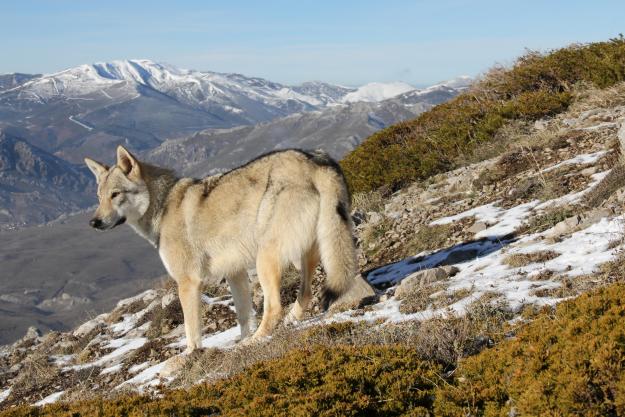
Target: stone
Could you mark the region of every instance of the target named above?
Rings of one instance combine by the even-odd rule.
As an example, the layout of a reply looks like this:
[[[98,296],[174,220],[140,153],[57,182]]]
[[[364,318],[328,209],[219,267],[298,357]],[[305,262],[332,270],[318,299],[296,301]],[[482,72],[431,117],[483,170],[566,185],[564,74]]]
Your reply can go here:
[[[22,340],[30,340],[35,339],[41,336],[43,334],[42,333],[38,328],[34,326],[30,326],[27,330],[25,335]]]
[[[625,149],[625,120],[624,120],[622,121],[621,121],[619,129],[617,133],[617,136],[621,150],[622,154]]]
[[[593,175],[597,172],[597,168],[593,166],[594,167],[589,167],[584,169],[580,172],[582,176],[589,177]]]
[[[602,219],[608,217],[612,214],[611,210],[607,208],[596,208],[584,214],[584,215],[580,224],[582,228],[590,226],[592,224],[596,223]]]
[[[539,131],[545,130],[547,127],[547,121],[544,119],[539,119],[541,120],[536,120],[534,124],[534,128]]]
[[[576,230],[582,221],[582,216],[576,215],[568,218],[558,223],[545,234],[550,237],[556,237],[571,233]]]
[[[460,269],[454,265],[446,265],[441,267],[447,274],[448,277],[452,277],[456,275],[459,271],[460,273]]]
[[[357,308],[363,301],[375,299],[377,302],[377,294],[373,288],[363,276],[362,274],[358,274],[354,279],[355,281],[347,291],[347,292],[342,295],[330,306],[328,310],[330,314],[333,314],[340,311],[344,311],[350,309]]]
[[[579,117],[579,118],[583,120],[595,115],[599,114],[602,110],[603,109],[597,108],[589,110],[588,110],[581,113]]]
[[[371,211],[367,213],[367,222],[370,224],[377,224],[381,222],[383,218],[381,214],[374,211]]]
[[[396,297],[401,298],[408,294],[417,290],[429,284],[447,279],[449,275],[446,269],[442,267],[437,267],[435,268],[425,269],[413,273],[404,278],[394,292]],[[448,270],[451,272],[454,270],[450,269]]]
[[[485,222],[481,221],[476,221],[470,228],[469,226],[468,232],[473,233],[471,234],[476,234],[487,229],[489,227],[488,226]]]
[[[175,300],[176,296],[176,294],[172,292],[169,292],[162,297],[161,302],[161,306],[163,309],[165,308]]]

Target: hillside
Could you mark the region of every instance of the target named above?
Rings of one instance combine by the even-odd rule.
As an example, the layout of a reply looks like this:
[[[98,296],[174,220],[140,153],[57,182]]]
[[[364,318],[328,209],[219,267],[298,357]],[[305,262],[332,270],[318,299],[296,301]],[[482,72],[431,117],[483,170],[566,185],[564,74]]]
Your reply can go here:
[[[7,415],[26,415],[28,408],[9,409],[10,405],[55,403],[41,409],[41,415],[106,415],[142,415],[147,409],[153,415],[255,414],[260,415],[336,414],[377,412],[383,415],[462,415],[469,410],[475,415],[567,414],[571,409],[593,411],[584,415],[621,415],[623,394],[617,382],[623,373],[622,302],[625,291],[621,285],[623,264],[625,177],[618,140],[625,135],[625,83],[606,90],[586,87],[564,113],[535,122],[521,121],[500,133],[505,145],[483,161],[429,178],[389,195],[384,190],[354,195],[354,218],[358,221],[359,263],[364,276],[379,290],[377,299],[332,316],[313,315],[298,326],[281,328],[273,338],[257,345],[238,344],[231,298],[223,288],[205,288],[203,350],[189,358],[180,355],[184,345],[181,312],[172,287],[167,285],[119,302],[116,308],[67,333],[53,332],[41,337],[31,333],[2,352],[2,399]],[[297,282],[290,272],[284,281],[283,301],[292,301]],[[576,359],[568,365],[546,354],[551,350]],[[579,387],[588,387],[588,396],[576,397]],[[556,391],[548,382],[560,377]],[[577,380],[577,389],[563,381]],[[513,358],[520,350],[525,360]],[[576,301],[570,298],[590,292]]]
[[[366,191],[385,186],[395,190],[416,180],[423,180],[431,176],[480,159],[484,154],[483,149],[499,145],[501,129],[515,121],[533,121],[560,113],[575,101],[575,91],[586,84],[605,89],[625,79],[625,40],[622,36],[609,41],[582,45],[575,45],[546,53],[530,52],[518,59],[510,69],[495,68],[463,94],[413,120],[395,125],[372,136],[343,160],[341,164],[353,189],[359,191]]]
[[[92,176],[84,167],[71,164],[7,132],[0,130],[0,228],[13,228],[24,224],[41,223],[52,220],[64,214],[88,207],[92,204],[91,191],[94,184]]]
[[[442,85],[422,90],[413,90],[379,102],[355,102],[348,105],[338,105],[318,111],[299,113],[252,126],[243,126],[230,129],[206,130],[184,138],[168,140],[145,154],[147,159],[161,165],[173,167],[188,175],[201,176],[233,168],[243,163],[251,155],[258,155],[277,149],[291,148],[314,149],[323,149],[337,159],[341,159],[344,155],[355,148],[366,138],[379,130],[401,121],[411,119],[425,111],[456,96],[462,90]]]

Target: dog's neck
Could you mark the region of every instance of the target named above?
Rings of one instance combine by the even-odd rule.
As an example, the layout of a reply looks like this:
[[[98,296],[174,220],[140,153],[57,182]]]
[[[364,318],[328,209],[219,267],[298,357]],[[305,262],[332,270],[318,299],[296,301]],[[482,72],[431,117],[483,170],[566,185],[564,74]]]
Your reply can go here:
[[[172,189],[179,180],[171,170],[141,163],[141,173],[148,189],[149,197],[149,204],[144,214],[139,218],[129,223],[135,231],[150,242],[153,246],[158,247],[159,242],[161,221],[167,204],[167,200]]]

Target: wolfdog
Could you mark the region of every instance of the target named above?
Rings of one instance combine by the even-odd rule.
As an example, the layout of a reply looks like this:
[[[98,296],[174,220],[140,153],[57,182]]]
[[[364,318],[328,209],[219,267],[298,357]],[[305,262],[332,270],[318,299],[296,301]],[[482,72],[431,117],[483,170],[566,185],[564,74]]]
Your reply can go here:
[[[298,296],[286,318],[290,320],[301,320],[312,298],[311,278],[320,260],[326,273],[322,302],[324,310],[349,291],[361,299],[373,292],[356,273],[355,251],[348,189],[339,165],[327,155],[319,151],[284,150],[263,155],[248,163],[224,174],[198,179],[176,177],[172,171],[141,162],[123,147],[118,146],[116,166],[109,167],[86,157],[85,162],[97,179],[99,205],[89,224],[96,229],[109,230],[126,222],[139,234],[155,246],[168,273],[176,282],[183,312],[188,353],[201,346],[200,284],[207,281],[217,282],[225,277],[231,289],[242,339],[248,337],[253,329],[253,310],[247,270],[255,266],[263,295],[263,312],[261,322],[250,341],[269,336],[282,317],[280,286],[282,272],[291,264],[300,270],[301,280]]]

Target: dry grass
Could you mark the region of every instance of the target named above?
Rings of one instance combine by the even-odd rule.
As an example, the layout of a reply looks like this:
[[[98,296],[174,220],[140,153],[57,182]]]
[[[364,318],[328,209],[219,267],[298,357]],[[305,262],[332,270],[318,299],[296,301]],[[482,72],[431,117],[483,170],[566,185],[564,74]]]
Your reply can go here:
[[[432,305],[432,309],[438,309],[447,307],[471,295],[473,291],[471,288],[463,288],[449,292],[443,292],[438,296],[434,298]]]
[[[168,333],[176,327],[184,323],[182,308],[178,297],[176,296],[164,309],[161,304],[157,305],[145,315],[144,319],[151,322],[146,334],[149,339],[153,339]]]
[[[438,292],[446,290],[446,285],[441,283],[434,283],[434,284],[423,286],[402,296],[399,309],[402,314],[410,314],[426,310],[433,302],[432,295]]]
[[[625,165],[622,163],[618,163],[614,167],[603,179],[584,196],[583,203],[586,206],[592,208],[598,207],[607,200],[619,189],[625,186]]]
[[[383,193],[379,190],[371,190],[373,191],[355,193],[352,197],[352,209],[358,211],[365,213],[371,212],[375,212],[379,213],[384,210],[385,199]]]
[[[581,208],[573,206],[558,206],[550,209],[541,214],[536,216],[532,216],[528,222],[522,225],[516,234],[523,234],[538,233],[549,229],[558,223],[568,218],[581,211]]]
[[[24,359],[22,366],[17,376],[13,382],[10,396],[13,398],[19,398],[28,394],[41,390],[48,389],[50,384],[58,377],[60,372],[59,368],[50,363],[47,355],[40,352],[35,352]]]
[[[289,267],[283,272],[280,287],[280,292],[281,302],[283,306],[287,306],[296,301],[297,295],[301,282],[301,274],[293,265],[289,265]],[[263,295],[260,283],[255,282],[252,289],[254,309],[259,316],[261,315],[264,309],[263,302]],[[286,308],[285,311],[289,311]]]
[[[454,226],[453,224],[444,224],[442,225],[435,225],[431,226],[425,225],[420,226],[411,237],[409,241],[404,246],[403,250],[406,255],[419,253],[425,251],[440,249],[444,247],[452,234]]]
[[[416,349],[421,357],[454,366],[459,358],[467,354],[474,354],[484,346],[484,341],[502,339],[506,321],[511,317],[506,305],[496,300],[492,294],[471,303],[467,309],[467,314],[461,317],[452,316],[442,317],[421,322],[413,322],[397,324],[377,324],[345,322],[302,329],[296,329],[283,326],[277,329],[272,338],[261,343],[250,345],[241,344],[232,349],[226,350],[208,349],[194,353],[187,361],[179,377],[175,382],[175,386],[188,386],[200,380],[213,381],[239,373],[257,363],[282,357],[292,350],[303,349],[316,345],[322,345],[328,347],[344,345],[356,346],[400,344]],[[467,292],[457,291],[450,296],[450,300],[458,299],[468,296]]]
[[[619,83],[607,88],[601,89],[595,87],[588,83],[581,83],[575,90],[575,100],[566,113],[578,115],[585,111],[600,108],[608,108],[625,105],[625,83]]]
[[[526,254],[522,253],[509,255],[505,258],[504,257],[503,263],[515,268],[527,266],[527,265],[537,263],[543,263],[556,258],[561,254],[553,251],[545,250]]]

